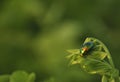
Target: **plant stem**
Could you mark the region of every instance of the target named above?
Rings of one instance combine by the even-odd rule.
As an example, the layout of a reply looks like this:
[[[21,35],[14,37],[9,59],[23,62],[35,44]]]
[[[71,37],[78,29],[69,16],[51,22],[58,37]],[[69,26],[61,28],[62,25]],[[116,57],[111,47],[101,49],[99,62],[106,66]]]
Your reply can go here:
[[[114,70],[115,68],[115,67],[110,53],[108,49],[104,44],[104,43],[97,39],[89,37],[93,40],[96,40],[98,42],[102,45],[104,49],[107,54],[107,57],[109,62],[113,68]],[[114,77],[114,81],[109,81],[112,82],[120,82],[119,75],[119,71],[117,69],[116,77]],[[105,82],[107,81],[103,81],[101,82]]]

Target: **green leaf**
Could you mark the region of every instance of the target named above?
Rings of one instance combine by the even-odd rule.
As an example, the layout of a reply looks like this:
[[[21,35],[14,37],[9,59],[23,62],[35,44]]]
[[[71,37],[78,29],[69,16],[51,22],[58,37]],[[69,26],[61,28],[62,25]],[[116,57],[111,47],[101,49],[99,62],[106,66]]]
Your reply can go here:
[[[93,51],[103,51],[104,50],[102,46],[103,45],[95,45],[93,49]]]
[[[71,53],[67,56],[65,57],[68,59],[73,58],[76,54],[80,54],[80,50],[78,49],[70,49],[72,50],[67,50],[68,53]]]
[[[89,55],[88,54],[87,58],[98,59],[99,60],[103,60],[107,55],[107,53],[100,51],[94,51]]]
[[[92,39],[88,37],[88,38],[85,39],[84,43],[89,42],[92,40]]]
[[[28,74],[26,72],[22,71],[15,71],[17,72],[13,72],[13,73],[10,77],[10,82],[27,82],[28,76]]]
[[[102,82],[108,82],[108,78],[104,75],[102,77]]]
[[[9,82],[9,79],[10,75],[1,75],[0,78],[0,82]]]
[[[68,53],[75,54],[79,54],[80,53],[80,49],[70,49],[72,50],[67,50]]]
[[[112,69],[112,67],[106,62],[99,60],[94,59],[86,58],[86,61],[85,59],[82,63],[81,61],[81,66],[83,69],[84,70],[89,73],[92,74],[98,74],[102,75],[107,74],[109,75],[109,71],[113,70]]]
[[[28,77],[27,82],[34,82],[35,80],[35,73],[31,73]]]
[[[109,82],[115,82],[115,79],[111,77],[109,80]]]
[[[72,50],[67,50],[68,54],[69,53],[71,54],[65,57],[68,59],[70,59],[70,61],[69,65],[78,64],[84,59],[84,58],[80,56],[80,49],[70,49]]]

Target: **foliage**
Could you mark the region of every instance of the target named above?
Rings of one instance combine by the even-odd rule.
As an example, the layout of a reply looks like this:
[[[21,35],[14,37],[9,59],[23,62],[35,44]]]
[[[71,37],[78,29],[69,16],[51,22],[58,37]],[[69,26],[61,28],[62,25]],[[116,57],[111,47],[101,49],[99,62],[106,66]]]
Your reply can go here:
[[[35,74],[33,73],[28,74],[27,72],[23,71],[16,71],[14,72],[10,75],[1,75],[0,78],[0,82],[34,82],[35,80]]]
[[[68,51],[70,54],[67,58],[71,59],[70,63],[73,65],[74,64],[79,64],[83,70],[91,74],[98,74],[103,76],[102,78],[102,82],[119,82],[119,71],[115,68],[113,63],[112,58],[107,48],[102,42],[97,39],[89,37],[90,38],[88,38],[84,41],[83,46],[79,49],[75,50],[77,49],[73,50],[68,50]],[[92,47],[90,47],[90,41],[92,44],[91,43]],[[89,46],[88,44],[89,42]]]
[[[110,49],[113,59],[115,63],[116,69],[117,67],[120,71],[120,47],[120,37],[119,39],[120,33],[120,0],[0,0],[0,75],[9,74],[10,74],[16,70],[24,70],[31,73],[31,72],[35,72],[36,74],[36,82],[52,81],[51,78],[53,78],[55,82],[100,82],[99,76],[90,75],[80,69],[76,66],[70,67],[69,69],[67,65],[69,61],[65,59],[67,53],[66,50],[69,49],[79,48],[85,38],[91,36],[101,39]],[[3,78],[7,78],[9,76],[5,77],[7,76],[3,77]]]

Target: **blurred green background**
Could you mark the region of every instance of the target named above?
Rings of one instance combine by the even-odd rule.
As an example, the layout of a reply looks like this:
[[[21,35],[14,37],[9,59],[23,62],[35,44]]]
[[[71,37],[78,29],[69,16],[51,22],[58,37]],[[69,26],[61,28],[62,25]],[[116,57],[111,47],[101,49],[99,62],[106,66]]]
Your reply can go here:
[[[65,59],[65,58],[68,54],[65,50],[71,49],[80,48],[80,46],[83,42],[85,38],[89,36],[94,37],[95,37],[101,40],[106,44],[110,51],[112,55],[116,68],[120,69],[120,47],[119,49],[120,43],[120,0],[0,0],[0,74],[9,74],[16,70],[24,70],[28,72],[35,72],[37,77],[36,78],[36,82],[92,82],[101,82],[100,79],[101,77],[97,75],[90,75],[85,72],[81,70],[79,66],[74,66],[68,67],[69,60]]]

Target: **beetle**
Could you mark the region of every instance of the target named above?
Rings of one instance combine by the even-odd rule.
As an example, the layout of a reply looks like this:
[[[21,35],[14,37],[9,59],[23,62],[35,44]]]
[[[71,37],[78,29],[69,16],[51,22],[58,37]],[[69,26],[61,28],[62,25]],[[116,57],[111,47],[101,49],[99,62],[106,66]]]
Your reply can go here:
[[[80,55],[82,56],[86,55],[88,51],[92,49],[94,47],[94,43],[92,42],[87,42],[85,43],[84,43],[80,49]]]

